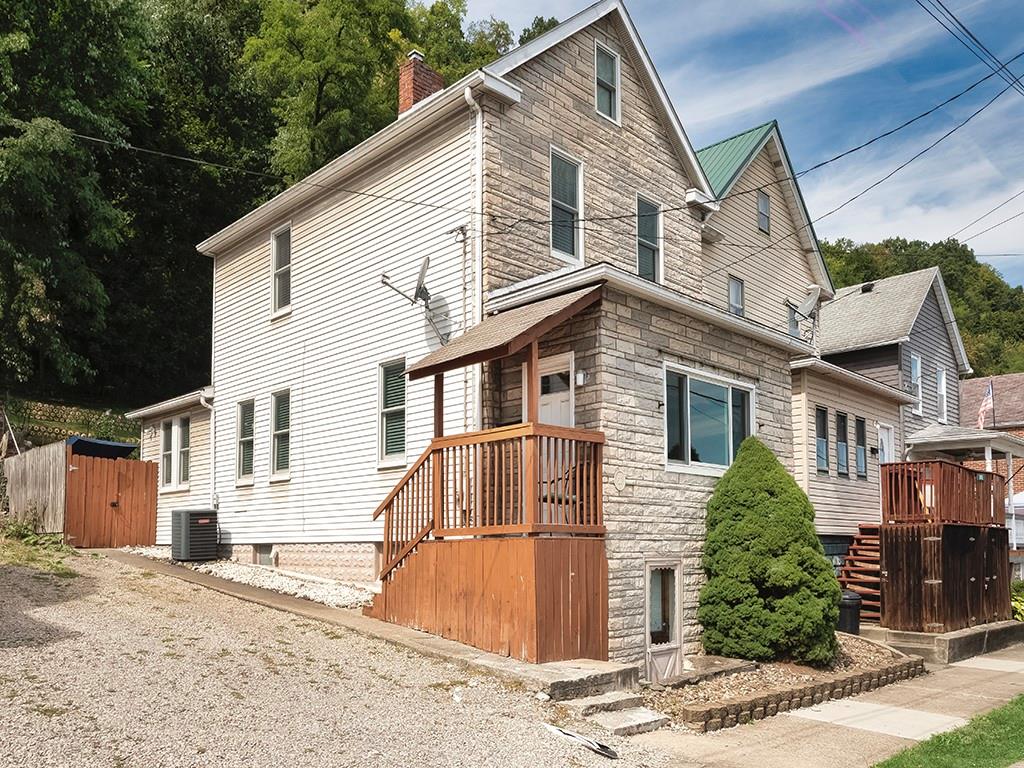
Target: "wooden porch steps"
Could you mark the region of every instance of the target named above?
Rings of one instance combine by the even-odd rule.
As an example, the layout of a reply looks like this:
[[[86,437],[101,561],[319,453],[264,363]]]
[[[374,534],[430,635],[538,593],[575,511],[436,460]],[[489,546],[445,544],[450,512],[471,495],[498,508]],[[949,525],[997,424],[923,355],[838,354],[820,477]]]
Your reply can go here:
[[[862,598],[860,620],[871,622],[879,622],[881,611],[880,578],[880,524],[862,524],[844,560],[839,579],[842,588],[858,593]]]

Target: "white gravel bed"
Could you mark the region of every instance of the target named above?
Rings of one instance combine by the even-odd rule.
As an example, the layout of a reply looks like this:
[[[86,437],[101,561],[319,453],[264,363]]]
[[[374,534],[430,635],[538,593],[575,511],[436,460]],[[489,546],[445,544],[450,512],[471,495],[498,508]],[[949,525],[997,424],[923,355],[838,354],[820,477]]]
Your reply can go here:
[[[348,608],[357,608],[370,603],[374,593],[367,587],[311,576],[282,571],[259,565],[240,563],[228,560],[220,560],[200,563],[181,562],[177,564],[221,578],[306,599],[333,607]],[[159,560],[171,561],[170,547],[124,547],[124,551]]]
[[[193,584],[97,557],[75,558],[79,578],[59,579],[22,568],[0,568],[0,765],[27,768],[191,768],[213,766],[229,768],[367,766],[603,766],[609,761],[549,732],[543,724],[561,717],[554,705],[535,700],[531,694],[441,660],[430,658],[342,629],[236,599]],[[586,723],[569,720],[564,726],[590,734],[618,749],[623,766],[663,766],[668,760],[645,745],[597,732]]]

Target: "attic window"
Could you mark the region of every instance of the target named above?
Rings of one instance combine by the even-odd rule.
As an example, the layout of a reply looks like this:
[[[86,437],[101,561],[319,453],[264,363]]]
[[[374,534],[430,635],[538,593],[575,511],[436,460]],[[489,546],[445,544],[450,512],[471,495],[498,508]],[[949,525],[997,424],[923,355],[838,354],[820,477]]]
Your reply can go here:
[[[766,234],[770,232],[770,221],[771,209],[769,196],[762,190],[758,190],[757,196],[758,216],[758,229]]]
[[[619,75],[620,71],[618,55],[599,43],[595,42],[595,86],[596,108],[599,114],[615,122],[619,122]]]

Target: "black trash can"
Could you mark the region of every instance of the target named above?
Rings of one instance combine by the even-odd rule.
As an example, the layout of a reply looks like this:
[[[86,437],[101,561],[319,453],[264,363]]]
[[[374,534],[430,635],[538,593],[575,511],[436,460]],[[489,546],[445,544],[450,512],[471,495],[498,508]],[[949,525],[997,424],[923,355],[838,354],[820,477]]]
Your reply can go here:
[[[839,610],[838,629],[843,632],[855,635],[859,635],[860,614],[861,606],[861,598],[859,594],[850,590],[843,590],[840,602]]]

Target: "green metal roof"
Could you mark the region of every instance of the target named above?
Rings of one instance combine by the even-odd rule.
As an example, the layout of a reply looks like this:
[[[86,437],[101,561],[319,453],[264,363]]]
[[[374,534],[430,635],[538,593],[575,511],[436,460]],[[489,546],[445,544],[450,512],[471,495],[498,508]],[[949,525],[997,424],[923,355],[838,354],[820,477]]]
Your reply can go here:
[[[743,170],[765,138],[777,126],[774,120],[698,150],[696,154],[708,178],[715,196],[719,197],[729,188],[739,173]]]

